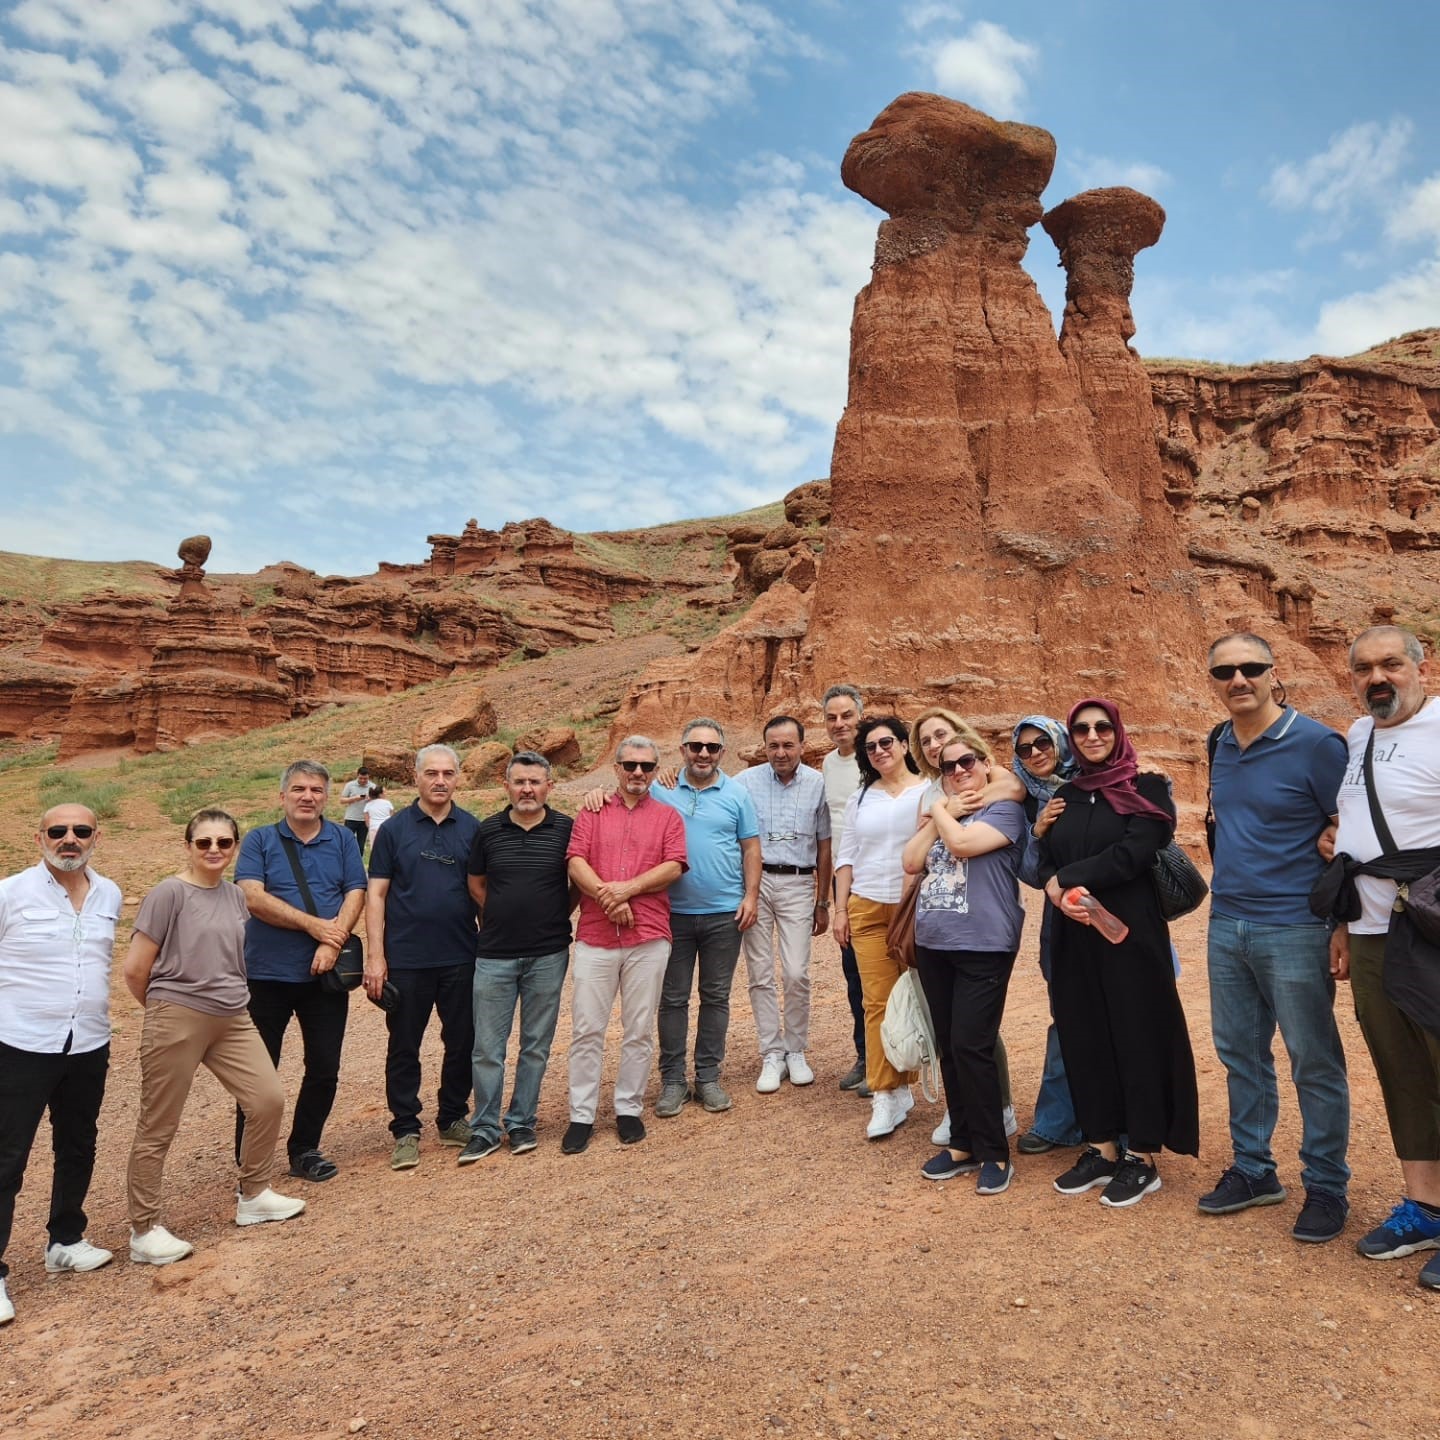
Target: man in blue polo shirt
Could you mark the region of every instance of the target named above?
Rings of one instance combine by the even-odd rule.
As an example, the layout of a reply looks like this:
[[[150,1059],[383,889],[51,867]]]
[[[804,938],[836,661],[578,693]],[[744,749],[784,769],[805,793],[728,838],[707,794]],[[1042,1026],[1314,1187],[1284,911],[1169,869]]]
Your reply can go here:
[[[1211,770],[1212,806],[1216,827],[1208,948],[1213,1038],[1227,1071],[1233,1163],[1197,1205],[1204,1214],[1221,1215],[1282,1202],[1286,1193],[1277,1176],[1271,1141],[1278,1113],[1278,1087],[1270,1049],[1277,1025],[1287,1050],[1302,1121],[1301,1174],[1307,1197],[1291,1231],[1295,1239],[1314,1244],[1338,1237],[1347,1218],[1349,1098],[1344,1055],[1333,1012],[1335,985],[1329,965],[1329,928],[1310,913],[1306,899],[1323,866],[1315,842],[1334,816],[1346,762],[1346,743],[1337,733],[1287,706],[1270,646],[1257,635],[1225,635],[1210,647],[1209,665],[1216,694],[1231,715],[1218,734]]]
[[[709,717],[689,720],[682,733],[683,769],[674,788],[652,787],[652,796],[678,810],[684,820],[689,870],[669,889],[672,941],[658,1012],[661,1090],[655,1109],[657,1117],[674,1117],[692,1095],[685,1081],[689,1004],[698,962],[700,999],[694,1051],[694,1096],[708,1112],[727,1111],[733,1102],[719,1082],[729,1018],[729,998],[743,932],[756,922],[762,861],[757,814],[749,793],[719,768],[725,742],[721,725]]]
[[[334,966],[339,950],[359,922],[367,883],[360,853],[348,831],[323,817],[331,779],[327,767],[313,760],[298,760],[285,769],[279,794],[283,815],[277,825],[255,827],[244,837],[234,873],[251,913],[246,925],[245,958],[250,993],[249,1013],[278,1069],[284,1035],[292,1016],[298,1021],[303,1045],[304,1071],[287,1146],[290,1175],[316,1182],[332,1179],[338,1168],[320,1151],[321,1134],[334,1102],[348,1011],[348,993],[326,990],[319,977]],[[295,863],[305,877],[314,905],[313,913],[296,878]],[[245,1117],[236,1109],[235,1145],[237,1161]]]
[[[473,815],[452,803],[460,775],[459,756],[449,745],[437,744],[420,749],[415,760],[417,799],[394,815],[377,832],[370,863],[370,887],[366,905],[367,949],[363,979],[367,994],[378,999],[387,977],[398,992],[398,1002],[387,1014],[386,1094],[394,1140],[391,1169],[406,1170],[419,1165],[421,1044],[433,1009],[441,1021],[442,1060],[436,1116],[441,1142],[463,1148],[472,1138],[467,1116],[474,1031],[472,1001],[476,940],[476,910],[467,885],[468,860],[480,824]]]

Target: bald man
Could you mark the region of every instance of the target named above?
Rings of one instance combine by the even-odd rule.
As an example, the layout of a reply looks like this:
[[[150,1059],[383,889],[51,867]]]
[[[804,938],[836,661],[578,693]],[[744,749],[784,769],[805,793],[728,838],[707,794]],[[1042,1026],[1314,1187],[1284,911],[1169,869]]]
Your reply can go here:
[[[83,805],[62,804],[44,813],[36,837],[40,859],[35,865],[0,882],[0,1326],[12,1321],[15,1313],[4,1283],[9,1271],[3,1259],[11,1234],[15,1203],[42,1118],[49,1109],[54,1160],[44,1269],[51,1272],[94,1270],[110,1262],[113,1254],[86,1241],[84,1206],[95,1162],[98,1116],[103,1098],[109,1055],[109,981],[116,923],[122,910],[120,889],[88,866],[101,832],[95,814]]]

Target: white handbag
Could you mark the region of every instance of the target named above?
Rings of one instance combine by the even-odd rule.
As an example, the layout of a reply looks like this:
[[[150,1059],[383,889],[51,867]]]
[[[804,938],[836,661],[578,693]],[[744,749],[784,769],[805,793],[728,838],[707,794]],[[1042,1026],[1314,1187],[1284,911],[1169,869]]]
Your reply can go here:
[[[902,1071],[918,1071],[922,1093],[932,1103],[938,1101],[941,1090],[941,1079],[932,1018],[917,971],[911,969],[903,972],[890,992],[881,1026],[881,1040],[886,1057],[895,1068]]]

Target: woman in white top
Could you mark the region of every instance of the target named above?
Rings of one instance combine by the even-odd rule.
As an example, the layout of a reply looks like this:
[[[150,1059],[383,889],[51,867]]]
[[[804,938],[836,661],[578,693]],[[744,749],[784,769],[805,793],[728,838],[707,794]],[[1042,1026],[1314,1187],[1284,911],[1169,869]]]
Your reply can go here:
[[[901,858],[905,845],[916,830],[919,797],[925,784],[909,751],[905,726],[894,716],[872,716],[862,722],[857,732],[856,749],[862,784],[847,803],[842,840],[836,862],[836,910],[833,929],[838,943],[853,945],[862,984],[866,1034],[866,1081],[872,1093],[872,1113],[866,1136],[874,1141],[892,1133],[905,1119],[914,1103],[910,1088],[915,1074],[897,1071],[886,1058],[879,1033],[887,1000],[902,971],[888,952],[887,931],[902,895],[905,881]]]
[[[378,784],[373,787],[372,796],[364,805],[364,817],[367,824],[367,839],[373,851],[373,846],[378,829],[394,814],[394,804],[385,795],[383,786]]]

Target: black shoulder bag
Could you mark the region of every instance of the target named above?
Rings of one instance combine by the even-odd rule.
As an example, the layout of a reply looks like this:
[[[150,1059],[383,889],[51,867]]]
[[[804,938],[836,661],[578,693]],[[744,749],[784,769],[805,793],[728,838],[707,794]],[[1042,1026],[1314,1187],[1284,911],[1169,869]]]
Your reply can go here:
[[[323,989],[333,993],[343,993],[357,988],[363,980],[363,949],[359,936],[352,934],[341,948],[331,969],[321,973],[318,978]],[[295,840],[280,832],[277,825],[277,833],[290,865],[308,913],[318,917],[319,913],[298,856]]]

